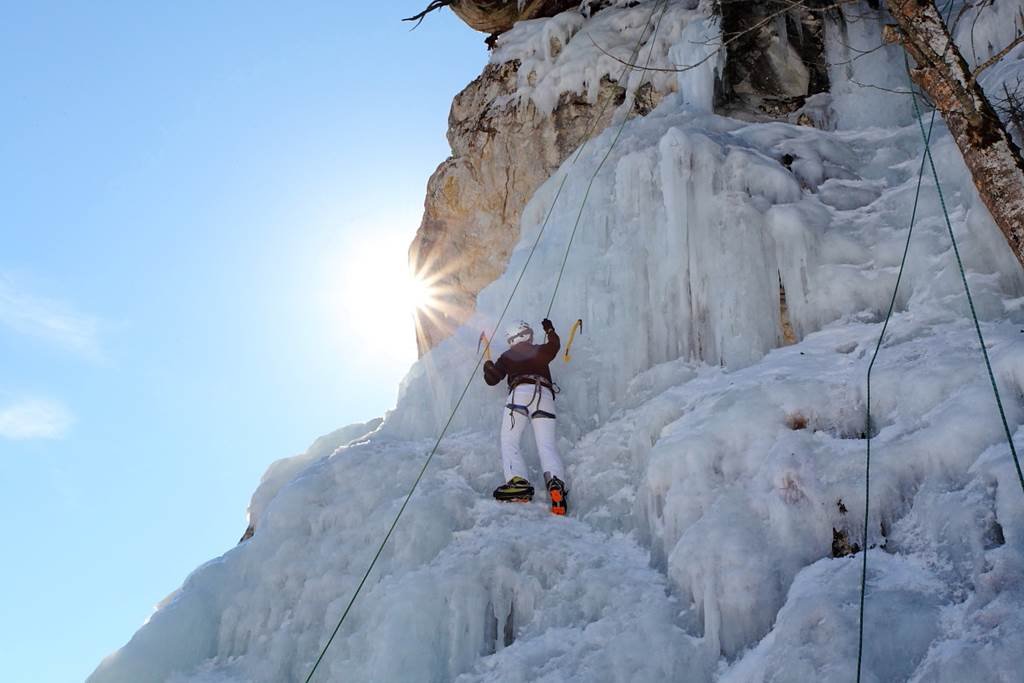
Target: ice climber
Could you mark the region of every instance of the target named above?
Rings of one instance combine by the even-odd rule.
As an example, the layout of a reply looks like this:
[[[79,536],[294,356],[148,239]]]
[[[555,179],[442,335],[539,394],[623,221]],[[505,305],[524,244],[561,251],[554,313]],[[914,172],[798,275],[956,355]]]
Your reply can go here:
[[[567,511],[567,492],[564,480],[564,467],[556,447],[554,402],[556,389],[550,374],[549,364],[556,356],[560,348],[560,339],[549,319],[544,319],[541,324],[548,338],[542,345],[533,345],[533,331],[527,322],[520,321],[507,328],[506,337],[510,348],[501,355],[496,362],[486,361],[483,366],[484,378],[488,385],[494,386],[507,377],[509,393],[502,420],[500,439],[503,467],[506,483],[498,487],[493,494],[497,500],[523,502],[531,501],[535,490],[526,477],[527,471],[520,448],[522,434],[528,421],[532,426],[553,514],[565,515]]]

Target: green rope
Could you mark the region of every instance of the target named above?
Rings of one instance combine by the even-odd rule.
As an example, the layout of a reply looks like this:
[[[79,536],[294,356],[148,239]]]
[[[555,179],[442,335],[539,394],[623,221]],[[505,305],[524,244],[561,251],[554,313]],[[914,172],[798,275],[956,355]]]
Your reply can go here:
[[[857,683],[861,681],[864,635],[864,616],[866,584],[869,523],[871,432],[871,376],[893,309],[898,288],[903,274],[919,200],[925,162],[929,165],[933,177],[973,322],[1004,431],[1021,487],[1024,492],[1024,475],[1009,426],[994,373],[991,364],[969,286],[930,146],[930,141],[937,111],[933,108],[928,129],[924,128],[922,113],[915,93],[912,98],[916,118],[924,143],[924,148],[909,231],[893,295],[867,374],[865,508],[862,566],[860,590],[859,633],[857,667]],[[952,4],[947,7],[947,21]],[[909,63],[905,58],[909,80]]]
[[[1015,466],[1022,492],[1024,492],[1024,475],[1014,443],[995,376],[993,371],[982,331],[966,276],[964,267],[956,240],[937,171],[930,148],[926,143],[925,150],[943,212],[947,229],[952,245],[980,347],[1006,438]],[[914,105],[918,116],[920,111],[915,98]]]
[[[620,137],[629,118],[627,113],[623,118],[608,149],[590,178],[566,248],[545,317],[550,318],[551,313],[566,266],[569,255],[576,235],[581,222],[582,215],[595,180],[610,156]],[[641,73],[646,73],[649,69],[655,46],[654,42],[668,6],[668,0],[664,0],[661,5],[662,11],[656,23],[651,43],[651,48]],[[632,65],[627,65],[626,70],[631,69]],[[638,91],[642,81],[634,92]]]
[[[346,619],[404,512],[463,402],[477,374],[487,351],[480,354],[449,416],[388,530],[376,551],[333,631],[325,644],[306,678],[304,683],[310,683],[313,677]],[[584,141],[574,157],[570,166],[563,175],[550,207],[532,245],[531,249],[494,327],[490,339],[499,328],[522,282],[561,195],[571,169],[590,140],[591,134],[608,106],[607,100],[588,128]],[[659,6],[655,5],[640,36],[630,62],[634,61],[647,35],[647,29]],[[620,76],[620,83],[633,66],[627,65]],[[663,11],[654,30],[655,36],[664,13]],[[663,0],[663,5],[667,6],[668,0]]]
[[[898,291],[904,272],[918,209],[925,167],[926,156],[922,155],[918,176],[912,212],[910,219],[908,232],[896,281],[886,315],[867,373],[866,422],[866,445],[865,503],[860,600],[857,666],[857,683],[861,682],[861,673],[864,638],[864,614],[866,586],[869,522],[868,508],[870,497],[870,467],[872,428],[871,417],[871,382],[872,372],[894,309]],[[926,137],[926,146],[930,139],[935,121],[935,109],[933,111]]]

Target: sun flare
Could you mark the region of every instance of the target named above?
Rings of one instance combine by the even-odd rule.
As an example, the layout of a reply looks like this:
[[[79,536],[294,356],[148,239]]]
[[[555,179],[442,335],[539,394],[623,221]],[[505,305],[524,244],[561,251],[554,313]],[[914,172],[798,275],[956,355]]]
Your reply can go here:
[[[384,237],[363,239],[346,249],[338,268],[339,277],[332,304],[341,313],[338,323],[343,339],[358,342],[362,353],[382,361],[407,362],[415,359],[416,342],[415,319],[417,314],[430,315],[440,308],[437,277],[412,272],[408,263],[407,238]]]
[[[406,274],[406,292],[405,297],[411,310],[414,312],[429,310],[437,306],[437,300],[434,286],[430,282],[427,278],[420,274],[415,273],[410,270]]]

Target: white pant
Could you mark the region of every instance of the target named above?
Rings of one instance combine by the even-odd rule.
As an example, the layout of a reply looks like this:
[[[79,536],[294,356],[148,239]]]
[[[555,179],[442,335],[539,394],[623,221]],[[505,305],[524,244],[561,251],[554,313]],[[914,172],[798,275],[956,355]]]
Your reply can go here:
[[[528,423],[532,424],[536,443],[544,475],[556,476],[565,482],[564,467],[557,450],[555,434],[554,403],[554,395],[551,389],[530,383],[519,384],[509,395],[504,412],[501,433],[501,447],[503,466],[506,481],[514,476],[518,476],[528,479],[526,466],[523,460],[520,444],[523,431]],[[537,415],[538,411],[546,413],[551,417]]]

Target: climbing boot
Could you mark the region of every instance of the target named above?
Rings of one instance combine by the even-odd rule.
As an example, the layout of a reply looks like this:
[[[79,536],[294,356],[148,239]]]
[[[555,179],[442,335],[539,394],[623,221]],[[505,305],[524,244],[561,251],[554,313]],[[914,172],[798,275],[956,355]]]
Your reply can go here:
[[[547,485],[551,506],[551,512],[556,515],[563,516],[567,514],[567,492],[564,482],[557,477],[553,476],[548,480]]]
[[[514,476],[506,483],[500,486],[495,489],[493,495],[496,500],[507,502],[530,502],[534,494],[534,489],[526,479],[518,476]]]

